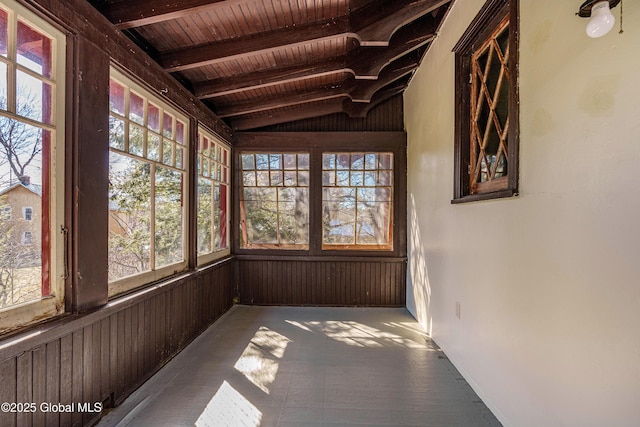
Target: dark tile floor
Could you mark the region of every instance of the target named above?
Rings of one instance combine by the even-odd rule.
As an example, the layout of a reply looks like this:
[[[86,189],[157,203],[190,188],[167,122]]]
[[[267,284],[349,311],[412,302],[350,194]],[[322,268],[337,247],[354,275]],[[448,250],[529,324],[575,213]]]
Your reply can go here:
[[[501,426],[497,420],[440,350],[428,337],[405,309],[367,308],[312,308],[235,306],[122,404],[103,419],[98,426],[228,426],[232,427],[261,426],[447,426]]]

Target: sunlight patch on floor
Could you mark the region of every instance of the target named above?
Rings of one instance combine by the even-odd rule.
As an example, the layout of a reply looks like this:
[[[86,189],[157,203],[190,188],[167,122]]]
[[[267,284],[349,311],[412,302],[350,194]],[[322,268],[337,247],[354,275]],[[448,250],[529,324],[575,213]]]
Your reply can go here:
[[[225,380],[196,422],[196,427],[257,427],[261,425],[262,417],[262,413],[252,404]]]
[[[275,381],[279,367],[279,363],[277,359],[281,359],[284,355],[287,346],[291,340],[280,334],[265,327],[260,327],[233,367],[240,372],[253,384],[267,394],[269,394],[269,386]]]

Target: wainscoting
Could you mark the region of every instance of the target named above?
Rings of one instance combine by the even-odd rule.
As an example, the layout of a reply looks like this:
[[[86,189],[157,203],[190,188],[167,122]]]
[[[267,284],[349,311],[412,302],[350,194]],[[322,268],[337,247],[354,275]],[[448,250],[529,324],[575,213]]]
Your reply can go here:
[[[34,403],[38,406],[34,412],[0,412],[0,426],[65,426],[94,424],[100,416],[100,412],[79,412],[79,404],[89,403],[92,407],[97,402],[106,407],[119,403],[232,306],[234,294],[233,260],[231,259],[170,280],[116,300],[92,313],[75,316],[71,316],[30,329],[0,343],[0,402]],[[39,406],[43,403],[75,405],[73,412],[43,412]]]
[[[238,256],[238,287],[241,303],[257,305],[298,305],[371,306],[404,307],[406,296],[406,259],[401,257],[395,258],[356,258],[338,257],[334,258],[292,257],[287,258]]]

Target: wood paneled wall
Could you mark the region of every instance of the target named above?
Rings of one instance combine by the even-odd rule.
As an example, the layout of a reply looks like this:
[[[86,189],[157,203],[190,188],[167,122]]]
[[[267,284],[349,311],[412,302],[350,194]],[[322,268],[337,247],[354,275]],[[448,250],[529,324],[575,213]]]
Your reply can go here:
[[[231,307],[235,292],[233,284],[233,260],[228,260],[120,299],[95,312],[81,316],[72,316],[3,341],[0,347],[0,402],[36,403],[36,411],[15,413],[0,411],[0,426],[64,426],[93,424],[100,417],[100,413],[78,412],[78,404],[101,402],[107,407],[120,402],[176,354],[216,319]],[[74,412],[43,412],[39,406],[43,403],[75,404]]]
[[[404,131],[403,99],[402,95],[398,95],[383,102],[369,111],[366,118],[350,118],[347,114],[341,113],[332,114],[316,118],[308,119],[285,123],[259,129],[255,131],[268,132],[360,132]]]
[[[300,305],[377,306],[405,306],[406,294],[406,258],[326,258],[238,257],[238,287],[241,303],[260,305]]]

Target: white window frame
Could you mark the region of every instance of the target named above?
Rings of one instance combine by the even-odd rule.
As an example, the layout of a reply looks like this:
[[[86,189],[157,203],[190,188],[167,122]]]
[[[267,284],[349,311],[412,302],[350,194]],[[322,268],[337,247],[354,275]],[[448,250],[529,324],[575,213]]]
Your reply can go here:
[[[182,227],[183,231],[182,242],[183,261],[156,269],[152,266],[150,271],[128,276],[108,282],[108,296],[112,297],[167,277],[186,269],[188,265],[188,207],[190,202],[188,193],[189,179],[189,170],[188,153],[191,145],[189,128],[190,122],[188,116],[159,96],[113,66],[110,67],[110,78],[116,81],[129,91],[133,91],[136,95],[141,96],[146,100],[144,114],[146,121],[148,101],[161,108],[163,112],[167,112],[184,123],[185,141],[182,163],[184,168],[183,173],[183,179],[182,198],[183,202],[182,213]],[[126,94],[126,110],[123,116],[110,110],[109,114],[125,122],[125,139],[128,139],[129,109],[129,98]],[[115,152],[122,155],[164,166],[161,162],[158,162],[130,154],[125,151],[110,147],[110,152]],[[152,219],[150,236],[153,241],[155,226]]]
[[[22,208],[23,214],[23,219],[26,221],[33,221],[34,214],[33,209],[32,207],[24,207]],[[31,212],[30,213],[30,218],[27,218],[27,211]]]
[[[21,241],[23,245],[32,245],[33,243],[33,235],[31,231],[24,231],[22,237]],[[28,234],[28,239],[27,237]]]
[[[0,57],[0,61],[4,62],[8,67],[8,95],[7,110],[0,110],[0,116],[17,120],[51,131],[49,190],[49,234],[50,238],[49,253],[49,295],[40,299],[0,309],[0,333],[20,327],[40,320],[58,315],[64,312],[64,241],[61,231],[64,226],[64,206],[65,124],[65,105],[66,35],[56,27],[13,0],[0,0],[0,6],[8,15],[8,58]],[[16,31],[18,19],[22,22],[50,37],[52,41],[51,51],[52,59],[51,78],[40,78],[52,85],[52,124],[48,125],[18,116],[15,111],[16,81],[16,70],[22,70],[30,74],[34,73],[17,63],[16,52]]]
[[[197,260],[197,264],[202,265],[220,258],[230,255],[231,251],[230,248],[231,242],[230,238],[231,230],[231,159],[232,152],[230,146],[226,144],[212,132],[200,125],[198,128],[198,146],[197,161],[200,167],[196,168],[197,172],[196,185],[197,186],[200,178],[210,179],[213,184],[218,183],[227,185],[226,204],[227,209],[226,214],[226,249],[216,251],[213,247],[214,234],[213,231],[213,220],[212,223],[212,240],[211,244],[214,251],[203,254],[198,253]],[[209,158],[209,161],[213,161],[215,165],[227,168],[227,179],[225,183],[224,177],[203,176],[200,171],[202,171],[200,144],[200,136],[205,136],[210,142],[215,144],[216,148],[220,147],[227,152],[227,163],[225,164],[217,159]],[[196,198],[195,203],[198,203],[196,190]],[[213,166],[210,166],[210,170],[214,170]]]

